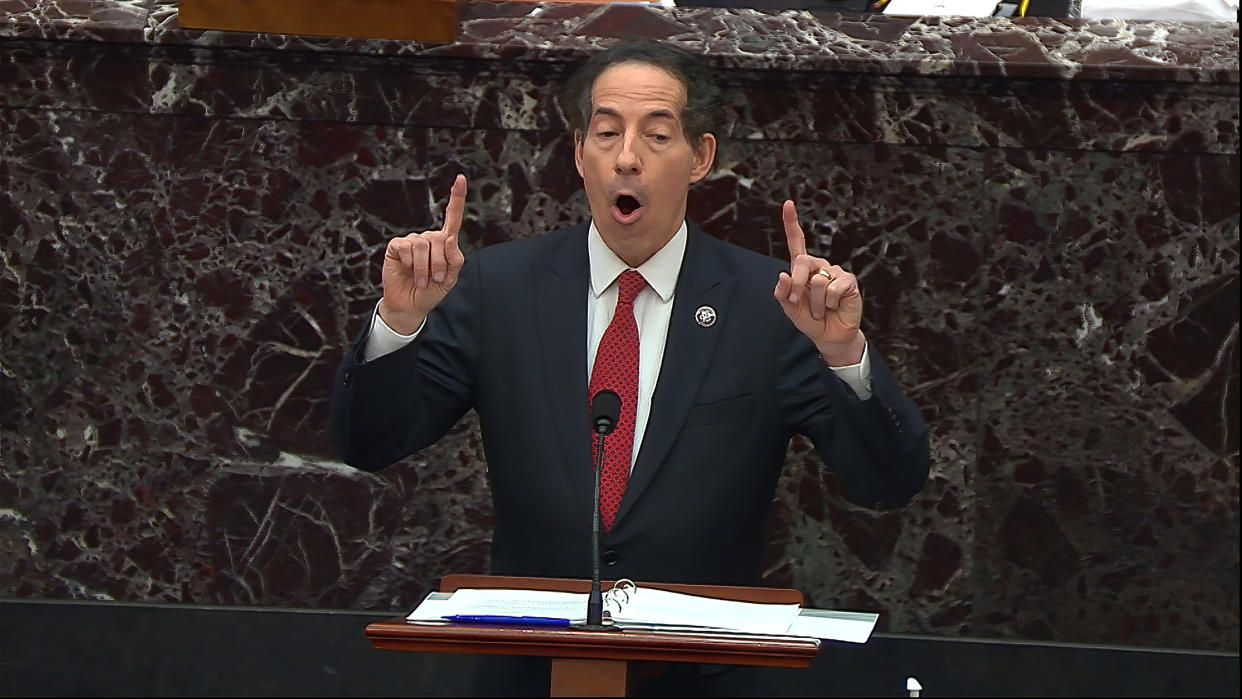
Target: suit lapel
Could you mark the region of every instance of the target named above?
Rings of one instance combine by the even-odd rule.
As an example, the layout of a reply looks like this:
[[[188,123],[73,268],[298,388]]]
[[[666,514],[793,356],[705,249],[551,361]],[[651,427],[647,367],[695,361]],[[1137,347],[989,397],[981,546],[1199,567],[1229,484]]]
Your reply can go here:
[[[591,492],[593,475],[590,465],[590,452],[586,373],[586,309],[589,267],[587,263],[586,226],[579,226],[570,231],[560,247],[549,259],[550,273],[539,275],[536,283],[537,327],[542,349],[540,367],[544,379],[557,442],[562,448],[562,464],[574,492]]]
[[[614,528],[620,528],[620,523],[647,487],[666,458],[699,391],[721,332],[735,280],[723,272],[727,266],[717,259],[708,236],[691,223],[684,260],[678,281],[661,368],[638,457],[627,485]],[[696,310],[706,306],[715,310],[717,321],[705,328],[696,321]]]

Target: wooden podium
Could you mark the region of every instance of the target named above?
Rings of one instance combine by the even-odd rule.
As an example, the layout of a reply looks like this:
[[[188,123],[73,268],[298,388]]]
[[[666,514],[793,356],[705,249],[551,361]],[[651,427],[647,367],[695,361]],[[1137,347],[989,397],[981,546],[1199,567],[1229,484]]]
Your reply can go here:
[[[431,42],[450,42],[455,39],[460,4],[459,0],[179,0],[178,23],[185,28],[222,30],[247,32],[426,41]]]
[[[438,43],[455,41],[462,0],[178,0],[178,23],[183,28],[283,34],[378,39],[409,40]],[[559,2],[606,4],[611,0],[553,0]],[[541,0],[516,0],[523,2],[535,2]]]
[[[551,696],[626,696],[638,662],[694,662],[720,664],[807,667],[819,650],[819,639],[796,637],[703,632],[695,633],[634,630],[603,632],[561,628],[410,622],[402,618],[368,624],[366,634],[376,649],[540,656],[551,658]],[[440,591],[451,592],[461,588],[499,588],[548,590],[587,593],[591,584],[585,580],[453,574],[442,579]],[[802,594],[796,590],[741,587],[638,583],[640,588],[646,587],[731,600],[771,603],[802,604]]]

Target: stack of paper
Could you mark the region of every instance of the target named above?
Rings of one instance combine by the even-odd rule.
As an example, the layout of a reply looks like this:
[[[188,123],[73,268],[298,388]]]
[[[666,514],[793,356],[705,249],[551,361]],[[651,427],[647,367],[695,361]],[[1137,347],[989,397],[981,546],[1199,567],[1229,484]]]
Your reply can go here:
[[[667,631],[716,631],[773,635],[792,635],[862,643],[868,639],[878,618],[877,614],[804,609],[794,604],[765,604],[716,599],[649,588],[631,591],[629,601],[619,609],[610,610],[613,623],[624,629],[657,629]],[[571,624],[585,622],[587,594],[530,590],[498,589],[461,589],[453,593],[432,593],[406,618],[411,621],[443,621],[449,617],[531,617],[564,619]]]
[[[461,589],[453,593],[432,593],[406,619],[413,621],[437,621],[453,616],[531,616],[566,619],[572,623],[585,622],[587,594],[533,590],[493,589]]]

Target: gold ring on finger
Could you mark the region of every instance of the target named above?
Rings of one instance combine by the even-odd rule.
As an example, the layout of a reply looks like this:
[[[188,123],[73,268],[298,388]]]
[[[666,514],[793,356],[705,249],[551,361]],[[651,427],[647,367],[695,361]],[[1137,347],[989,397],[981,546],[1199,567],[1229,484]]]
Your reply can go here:
[[[835,278],[827,269],[821,268],[818,272],[821,276],[825,277],[829,283],[833,282]]]

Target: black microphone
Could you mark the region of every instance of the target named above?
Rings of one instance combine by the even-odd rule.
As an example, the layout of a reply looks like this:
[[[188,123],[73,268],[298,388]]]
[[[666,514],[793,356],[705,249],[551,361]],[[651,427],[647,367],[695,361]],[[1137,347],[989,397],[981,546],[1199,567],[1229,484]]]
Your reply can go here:
[[[621,409],[621,400],[617,393],[607,388],[599,391],[593,396],[590,407],[591,428],[596,433],[595,472],[592,524],[592,584],[588,600],[586,629],[601,630],[611,628],[602,625],[602,596],[600,578],[600,497],[602,466],[604,462],[604,438],[615,428]]]
[[[603,389],[596,393],[591,404],[590,412],[593,430],[600,435],[607,435],[614,429],[621,409],[621,401],[619,395],[610,389]]]

